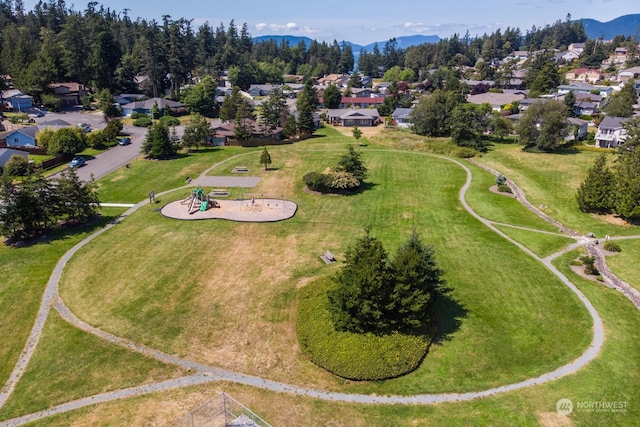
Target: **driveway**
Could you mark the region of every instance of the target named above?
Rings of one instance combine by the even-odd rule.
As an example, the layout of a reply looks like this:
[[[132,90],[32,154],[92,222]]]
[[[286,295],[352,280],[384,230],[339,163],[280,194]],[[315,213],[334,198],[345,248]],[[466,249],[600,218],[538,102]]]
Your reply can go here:
[[[81,181],[86,181],[90,180],[92,175],[96,179],[100,178],[119,168],[124,166],[132,161],[141,154],[141,147],[147,132],[147,128],[141,128],[133,126],[124,126],[123,133],[128,135],[131,139],[132,144],[125,146],[117,146],[105,151],[94,158],[87,158],[86,165],[76,170]],[[63,120],[73,125],[77,125],[81,123],[89,124],[93,130],[102,130],[106,125],[100,112],[85,112],[78,108],[76,108],[54,113],[51,112],[42,117],[35,119],[37,123],[42,123],[58,119]],[[177,127],[177,135],[182,136],[183,130],[181,126]]]

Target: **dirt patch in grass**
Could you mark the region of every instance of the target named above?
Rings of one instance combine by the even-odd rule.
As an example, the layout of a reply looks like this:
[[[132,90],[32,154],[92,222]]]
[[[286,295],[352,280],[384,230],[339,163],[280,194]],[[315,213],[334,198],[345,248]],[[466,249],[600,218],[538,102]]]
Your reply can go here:
[[[606,223],[618,226],[623,226],[628,227],[632,225],[622,218],[616,215],[610,214],[604,215],[592,214],[591,216],[600,220]]]
[[[564,415],[554,412],[542,412],[537,414],[540,424],[544,427],[569,427],[574,425],[570,418]]]

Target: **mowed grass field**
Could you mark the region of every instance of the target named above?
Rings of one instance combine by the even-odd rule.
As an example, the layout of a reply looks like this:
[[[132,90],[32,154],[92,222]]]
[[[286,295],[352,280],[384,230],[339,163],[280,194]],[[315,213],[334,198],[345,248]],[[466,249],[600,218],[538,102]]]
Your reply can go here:
[[[514,382],[548,372],[582,354],[591,340],[591,319],[572,293],[537,262],[475,220],[460,205],[457,194],[467,175],[456,164],[418,152],[397,152],[370,146],[361,149],[370,174],[368,190],[349,197],[312,195],[303,191],[302,175],[334,165],[350,139],[325,129],[320,137],[290,146],[270,148],[273,170],[264,171],[259,164],[260,150],[218,150],[193,154],[165,175],[155,162],[137,161],[132,168],[101,180],[101,200],[137,202],[148,194],[147,175],[152,177],[157,192],[170,188],[161,178],[166,175],[174,187],[185,184],[183,175],[195,176],[209,166],[242,152],[209,173],[227,176],[234,165],[246,165],[263,178],[258,188],[232,190],[232,197],[243,194],[279,194],[299,204],[295,218],[274,224],[246,224],[212,221],[183,222],[164,218],[148,205],[86,246],[70,263],[61,282],[61,297],[80,318],[107,331],[191,360],[298,385],[344,392],[402,394],[473,391]],[[318,256],[329,249],[338,259],[367,225],[391,253],[415,228],[427,243],[433,244],[452,291],[439,308],[444,333],[418,370],[402,378],[377,383],[356,383],[335,378],[307,361],[299,352],[295,335],[296,289],[314,278],[333,273],[339,265],[326,266]],[[425,406],[343,404],[268,392],[234,384],[217,383],[99,405],[48,419],[36,425],[115,425],[166,424],[224,389],[274,425],[294,425],[299,419],[311,425],[405,425],[632,425],[640,410],[631,406],[627,414],[572,414],[569,418],[556,415],[554,402],[563,397],[587,400],[638,400],[639,362],[634,356],[640,349],[633,331],[640,317],[628,300],[597,284],[574,277],[604,318],[607,338],[602,355],[579,373],[545,385],[471,402]],[[557,231],[520,206],[515,200],[488,192],[492,176],[470,165],[475,177],[467,199],[476,211],[496,221],[553,232]],[[176,369],[144,363],[141,375],[133,376],[123,367],[105,365],[116,380],[81,389],[89,393],[177,375]],[[565,238],[506,227],[500,229],[544,257],[562,246]],[[74,357],[74,346],[60,336],[65,331],[57,319],[55,332],[46,335],[37,360],[49,360],[54,351]],[[45,363],[32,363],[25,375],[29,388],[46,381],[50,367]],[[15,393],[11,416],[48,404],[45,398],[29,406],[27,393]],[[186,197],[186,189],[162,196],[162,203]],[[51,403],[77,398],[78,392],[59,393]],[[74,382],[56,381],[56,389],[77,388]],[[118,354],[116,358],[143,363],[136,355]],[[527,185],[536,186],[539,175],[524,175]],[[101,368],[88,363],[87,370],[100,378]],[[64,367],[54,370],[57,378],[73,368]],[[130,197],[119,185],[132,189]],[[36,291],[30,302],[40,302]]]

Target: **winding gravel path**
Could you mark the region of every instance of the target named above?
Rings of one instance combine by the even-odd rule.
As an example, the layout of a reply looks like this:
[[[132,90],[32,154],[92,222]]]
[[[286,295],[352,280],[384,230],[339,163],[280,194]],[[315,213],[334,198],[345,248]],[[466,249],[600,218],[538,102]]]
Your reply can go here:
[[[58,285],[61,274],[67,262],[78,250],[147,203],[143,201],[130,208],[115,222],[96,232],[73,247],[58,262],[47,284],[38,314],[32,331],[11,375],[0,394],[0,408],[5,404],[23,373],[36,347],[50,309],[52,305],[66,321],[83,330],[115,344],[164,362],[195,371],[195,375],[100,394],[73,401],[39,412],[0,422],[0,426],[15,426],[90,405],[181,387],[223,380],[283,393],[287,393],[334,401],[370,404],[429,404],[470,400],[512,391],[548,382],[577,372],[597,356],[604,342],[604,331],[602,321],[597,312],[590,302],[574,284],[551,264],[552,260],[569,250],[587,244],[590,251],[594,246],[590,240],[583,237],[539,211],[529,203],[521,190],[512,182],[508,182],[517,198],[527,207],[571,237],[576,238],[577,242],[549,257],[541,258],[530,250],[501,231],[496,225],[510,225],[493,222],[478,215],[466,202],[465,196],[472,180],[471,170],[458,160],[421,153],[414,153],[443,159],[455,163],[467,173],[466,181],[459,194],[459,201],[471,215],[493,231],[512,243],[543,264],[575,293],[588,310],[593,322],[593,337],[587,350],[575,360],[548,373],[516,383],[475,392],[459,393],[425,394],[410,396],[381,396],[330,392],[301,387],[212,367],[173,356],[114,335],[92,326],[78,318],[68,309],[58,295]],[[607,275],[615,286],[626,289],[623,283],[606,268],[604,257],[597,249],[598,258],[604,265],[598,267],[602,273]],[[158,197],[173,191],[198,185],[198,180],[206,175],[208,171],[238,156],[234,156],[210,167],[189,185],[157,194]],[[496,174],[498,172],[476,162],[471,162]],[[628,291],[633,298],[638,298],[637,291],[628,285],[634,292]],[[406,151],[392,150],[406,154]]]

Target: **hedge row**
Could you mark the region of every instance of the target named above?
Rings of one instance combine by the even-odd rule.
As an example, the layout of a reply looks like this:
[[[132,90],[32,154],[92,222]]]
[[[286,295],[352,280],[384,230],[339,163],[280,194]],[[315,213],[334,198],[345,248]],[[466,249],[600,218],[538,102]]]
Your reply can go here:
[[[353,380],[382,380],[396,377],[409,373],[418,367],[426,354],[431,337],[396,334],[381,336],[370,334],[358,334],[335,331],[327,309],[327,291],[335,286],[330,278],[321,278],[298,290],[297,336],[302,350],[312,362],[338,376]]]

